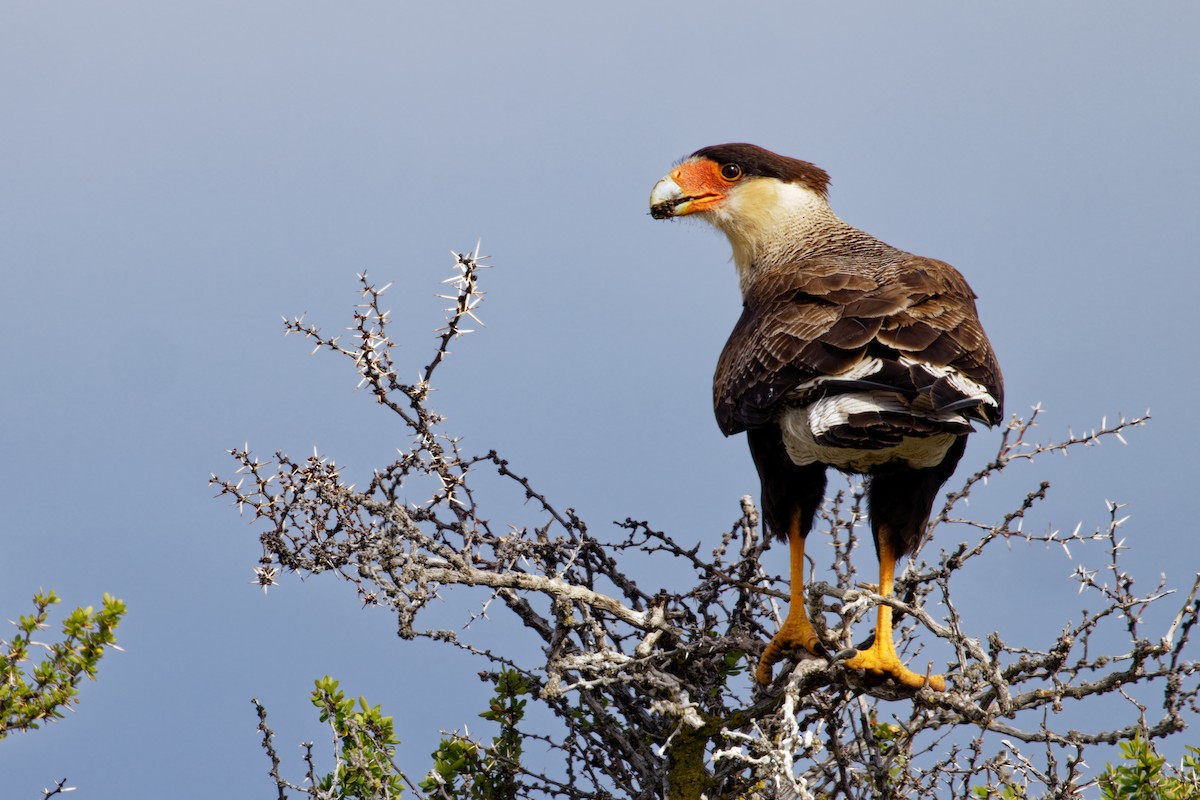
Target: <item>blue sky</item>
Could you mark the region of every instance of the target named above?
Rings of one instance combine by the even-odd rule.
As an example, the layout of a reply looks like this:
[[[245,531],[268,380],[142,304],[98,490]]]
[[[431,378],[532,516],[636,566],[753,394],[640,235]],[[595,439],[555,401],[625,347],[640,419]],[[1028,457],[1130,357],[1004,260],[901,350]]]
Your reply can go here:
[[[398,717],[406,767],[422,774],[439,731],[473,723],[487,693],[464,658],[398,639],[386,611],[361,610],[350,589],[325,578],[287,579],[266,598],[250,584],[258,533],[208,489],[209,471],[231,472],[225,449],[247,442],[262,453],[320,450],[361,476],[403,446],[402,431],[375,410],[347,366],[281,334],[280,316],[304,313],[331,329],[348,323],[358,271],[395,283],[389,294],[414,375],[431,351],[449,250],[482,245],[495,267],[485,278],[484,331],[459,343],[435,402],[470,449],[498,449],[562,506],[575,506],[595,530],[630,516],[696,540],[719,536],[737,515],[737,498],[757,489],[743,441],[721,439],[709,408],[711,369],[740,304],[725,240],[700,225],[654,223],[647,214],[648,191],[675,160],[706,144],[745,140],[820,164],[833,175],[832,204],[843,218],[902,248],[954,263],[970,280],[1006,375],[1010,413],[1044,404],[1044,437],[1150,408],[1154,421],[1119,445],[1024,469],[1023,481],[1052,480],[1050,502],[1028,523],[1045,528],[1102,524],[1105,498],[1129,503],[1129,536],[1140,580],[1188,584],[1199,563],[1193,529],[1196,371],[1187,359],[1195,324],[1200,51],[1194,46],[1200,11],[1188,3],[825,4],[615,3],[596,5],[325,3],[0,3],[0,317],[4,322],[0,484],[5,508],[0,613],[15,619],[39,587],[54,587],[69,605],[96,603],[106,590],[130,604],[119,642],[67,721],[0,743],[0,773],[11,796],[30,796],[64,776],[86,796],[252,797],[268,793],[250,696],[267,703],[282,751],[299,767],[297,741],[324,737],[307,700],[313,679],[328,672]],[[1046,551],[1016,543],[980,587],[1018,608],[1073,567]],[[966,462],[978,466],[995,447],[996,433],[976,436]],[[1004,509],[1027,488],[1016,482],[976,510]]]

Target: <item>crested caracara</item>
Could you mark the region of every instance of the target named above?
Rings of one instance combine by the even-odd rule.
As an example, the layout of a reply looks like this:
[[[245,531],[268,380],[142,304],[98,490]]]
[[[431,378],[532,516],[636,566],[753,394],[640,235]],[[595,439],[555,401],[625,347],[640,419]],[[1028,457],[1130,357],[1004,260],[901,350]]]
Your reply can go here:
[[[818,656],[826,652],[805,612],[802,578],[805,542],[824,494],[827,467],[865,475],[869,516],[880,567],[879,594],[891,594],[897,560],[915,549],[926,528],[935,496],[961,457],[974,420],[993,426],[1002,418],[1003,386],[999,366],[978,318],[973,293],[961,274],[948,264],[901,251],[841,221],[827,204],[828,175],[821,168],[747,144],[726,144],[699,149],[655,185],[650,198],[651,215],[657,219],[695,215],[722,230],[732,246],[744,307],[719,359],[714,378],[714,411],[723,434],[745,433],[761,482],[761,506],[771,532],[790,543],[791,602],[786,621],[763,651],[755,677],[766,684],[786,648],[799,647]],[[891,607],[880,603],[873,643],[845,661],[848,667],[913,688],[945,689],[943,676],[914,674],[901,663],[893,646]]]

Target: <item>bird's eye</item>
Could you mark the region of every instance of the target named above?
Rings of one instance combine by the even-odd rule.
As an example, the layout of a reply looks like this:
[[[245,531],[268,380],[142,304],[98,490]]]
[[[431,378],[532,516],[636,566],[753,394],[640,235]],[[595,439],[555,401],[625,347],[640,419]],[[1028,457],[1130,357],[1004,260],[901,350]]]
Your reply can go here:
[[[722,165],[720,169],[721,176],[728,181],[737,181],[742,175],[742,169],[738,164],[728,164]]]

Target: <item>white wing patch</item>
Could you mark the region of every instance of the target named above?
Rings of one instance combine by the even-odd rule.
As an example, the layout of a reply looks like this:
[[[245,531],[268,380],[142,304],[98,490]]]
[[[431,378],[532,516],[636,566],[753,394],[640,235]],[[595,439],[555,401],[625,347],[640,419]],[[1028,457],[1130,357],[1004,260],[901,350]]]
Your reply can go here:
[[[964,396],[964,400],[969,400],[988,405],[994,408],[999,406],[997,401],[984,386],[968,378],[954,368],[947,366],[937,366],[916,360],[906,356],[901,356],[898,362],[907,367],[916,367],[939,378],[944,378],[953,388]]]
[[[890,383],[890,378],[883,377],[884,363],[880,358],[866,357],[842,374],[820,376],[796,385],[788,394],[778,420],[787,452],[794,463],[801,466],[818,462],[849,472],[868,473],[885,464],[898,463],[914,468],[927,468],[939,465],[958,436],[971,430],[970,420],[962,411],[977,416],[980,405],[998,408],[998,402],[986,388],[950,366],[937,366],[901,355],[898,363],[913,376],[914,386],[924,386],[913,399],[898,391],[889,391],[883,386],[825,394],[827,384],[861,381]],[[847,444],[861,438],[869,426],[891,433],[891,442],[872,447]],[[938,403],[946,410],[936,410],[929,390],[937,382],[953,391],[942,391]],[[918,377],[923,371],[928,381]]]
[[[809,391],[831,381],[861,380],[877,373],[882,367],[882,362],[879,358],[871,357],[864,357],[850,369],[837,375],[822,375],[807,381],[797,384],[790,390],[789,395],[802,396]]]

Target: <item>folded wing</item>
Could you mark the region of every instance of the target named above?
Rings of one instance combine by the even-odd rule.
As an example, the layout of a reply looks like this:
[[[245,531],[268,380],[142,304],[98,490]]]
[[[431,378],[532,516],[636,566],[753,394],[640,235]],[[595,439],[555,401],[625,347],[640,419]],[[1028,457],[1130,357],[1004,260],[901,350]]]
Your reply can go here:
[[[714,405],[719,425],[726,435],[775,422],[789,409],[805,408],[818,446],[875,449],[893,447],[904,438],[967,433],[972,419],[992,426],[1002,418],[1002,381],[996,360],[978,319],[973,294],[961,275],[947,263],[906,255],[884,269],[865,270],[843,258],[816,258],[780,266],[759,276],[746,290],[743,313],[720,358],[714,379]]]

